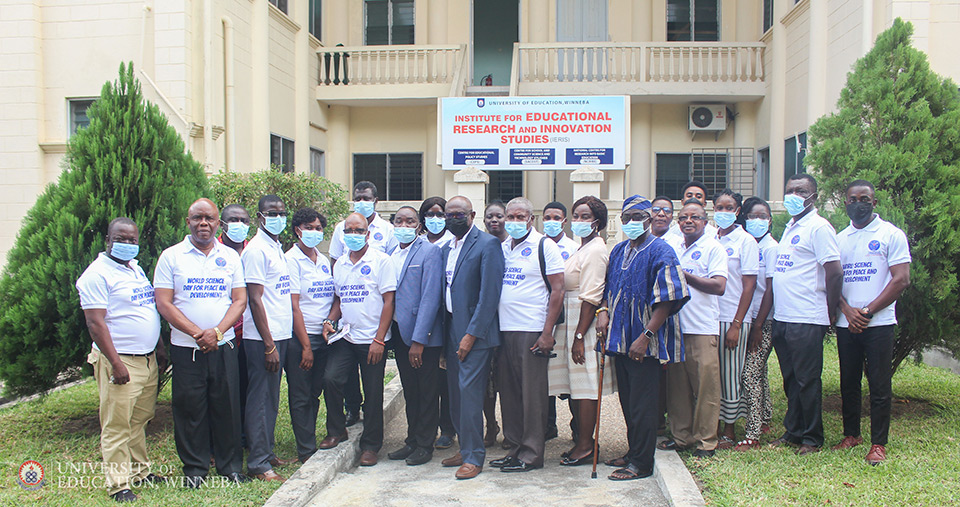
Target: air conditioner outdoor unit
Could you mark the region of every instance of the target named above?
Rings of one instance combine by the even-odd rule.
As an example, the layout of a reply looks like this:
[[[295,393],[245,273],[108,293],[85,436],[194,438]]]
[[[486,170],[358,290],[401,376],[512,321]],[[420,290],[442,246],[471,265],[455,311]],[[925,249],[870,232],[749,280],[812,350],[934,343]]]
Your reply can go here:
[[[727,126],[727,109],[725,105],[721,104],[696,104],[688,106],[688,128],[692,131],[724,131]]]

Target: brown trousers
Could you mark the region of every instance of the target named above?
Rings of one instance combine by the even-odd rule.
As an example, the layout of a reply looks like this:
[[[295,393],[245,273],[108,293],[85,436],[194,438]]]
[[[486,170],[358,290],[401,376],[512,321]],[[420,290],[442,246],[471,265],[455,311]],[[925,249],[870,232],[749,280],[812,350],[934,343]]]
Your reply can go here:
[[[498,377],[504,438],[507,441],[519,443],[509,454],[530,465],[538,467],[544,465],[545,435],[548,412],[548,358],[536,356],[529,350],[537,340],[541,333],[537,332],[502,332],[502,344],[499,349],[498,364]]]
[[[706,450],[714,450],[719,442],[717,433],[720,410],[721,387],[720,381],[719,350],[719,335],[683,334],[685,361],[669,365],[667,371],[668,392],[667,403],[671,433],[679,446]]]

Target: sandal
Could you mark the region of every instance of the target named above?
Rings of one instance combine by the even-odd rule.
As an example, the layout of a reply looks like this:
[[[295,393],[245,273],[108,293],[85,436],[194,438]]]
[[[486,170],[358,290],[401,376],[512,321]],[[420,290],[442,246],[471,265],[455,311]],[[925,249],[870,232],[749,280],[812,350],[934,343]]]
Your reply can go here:
[[[737,443],[736,447],[734,447],[734,451],[745,451],[758,449],[760,448],[760,444],[759,440],[751,439],[748,438]]]
[[[628,464],[624,457],[616,458],[604,461],[604,465],[612,467],[626,467]]]
[[[669,451],[679,451],[683,449],[674,439],[670,439],[656,444],[656,448],[660,450]]]
[[[733,448],[736,444],[733,439],[725,435],[721,435],[719,438],[719,442],[716,449],[724,450]]]
[[[616,481],[634,480],[649,477],[653,474],[653,470],[643,471],[631,463],[626,466],[616,470],[608,477],[609,480]]]

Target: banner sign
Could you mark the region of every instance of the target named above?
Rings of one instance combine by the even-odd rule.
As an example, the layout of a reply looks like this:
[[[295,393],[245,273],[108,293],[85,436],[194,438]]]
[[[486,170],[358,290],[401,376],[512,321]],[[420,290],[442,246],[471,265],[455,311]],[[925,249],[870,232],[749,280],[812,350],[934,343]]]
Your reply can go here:
[[[629,119],[628,99],[623,96],[537,96],[533,97],[463,97],[441,98],[440,143],[442,169],[457,170],[476,165],[484,170],[572,170],[585,165],[598,169],[625,170]]]

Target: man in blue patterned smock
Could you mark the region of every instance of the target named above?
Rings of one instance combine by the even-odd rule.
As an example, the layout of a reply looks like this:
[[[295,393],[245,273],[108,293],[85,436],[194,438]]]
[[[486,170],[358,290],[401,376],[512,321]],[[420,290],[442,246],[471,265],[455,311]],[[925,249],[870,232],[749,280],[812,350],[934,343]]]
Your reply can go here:
[[[653,472],[657,425],[656,409],[658,401],[660,364],[683,361],[683,345],[676,314],[690,297],[677,255],[670,245],[650,233],[650,200],[635,194],[624,202],[621,215],[622,230],[628,239],[616,245],[610,254],[604,298],[597,312],[598,345],[606,355],[611,356],[616,370],[620,402],[627,427],[629,449],[624,457],[608,461],[608,465],[620,467],[608,477],[612,480],[628,480],[649,477]]]

